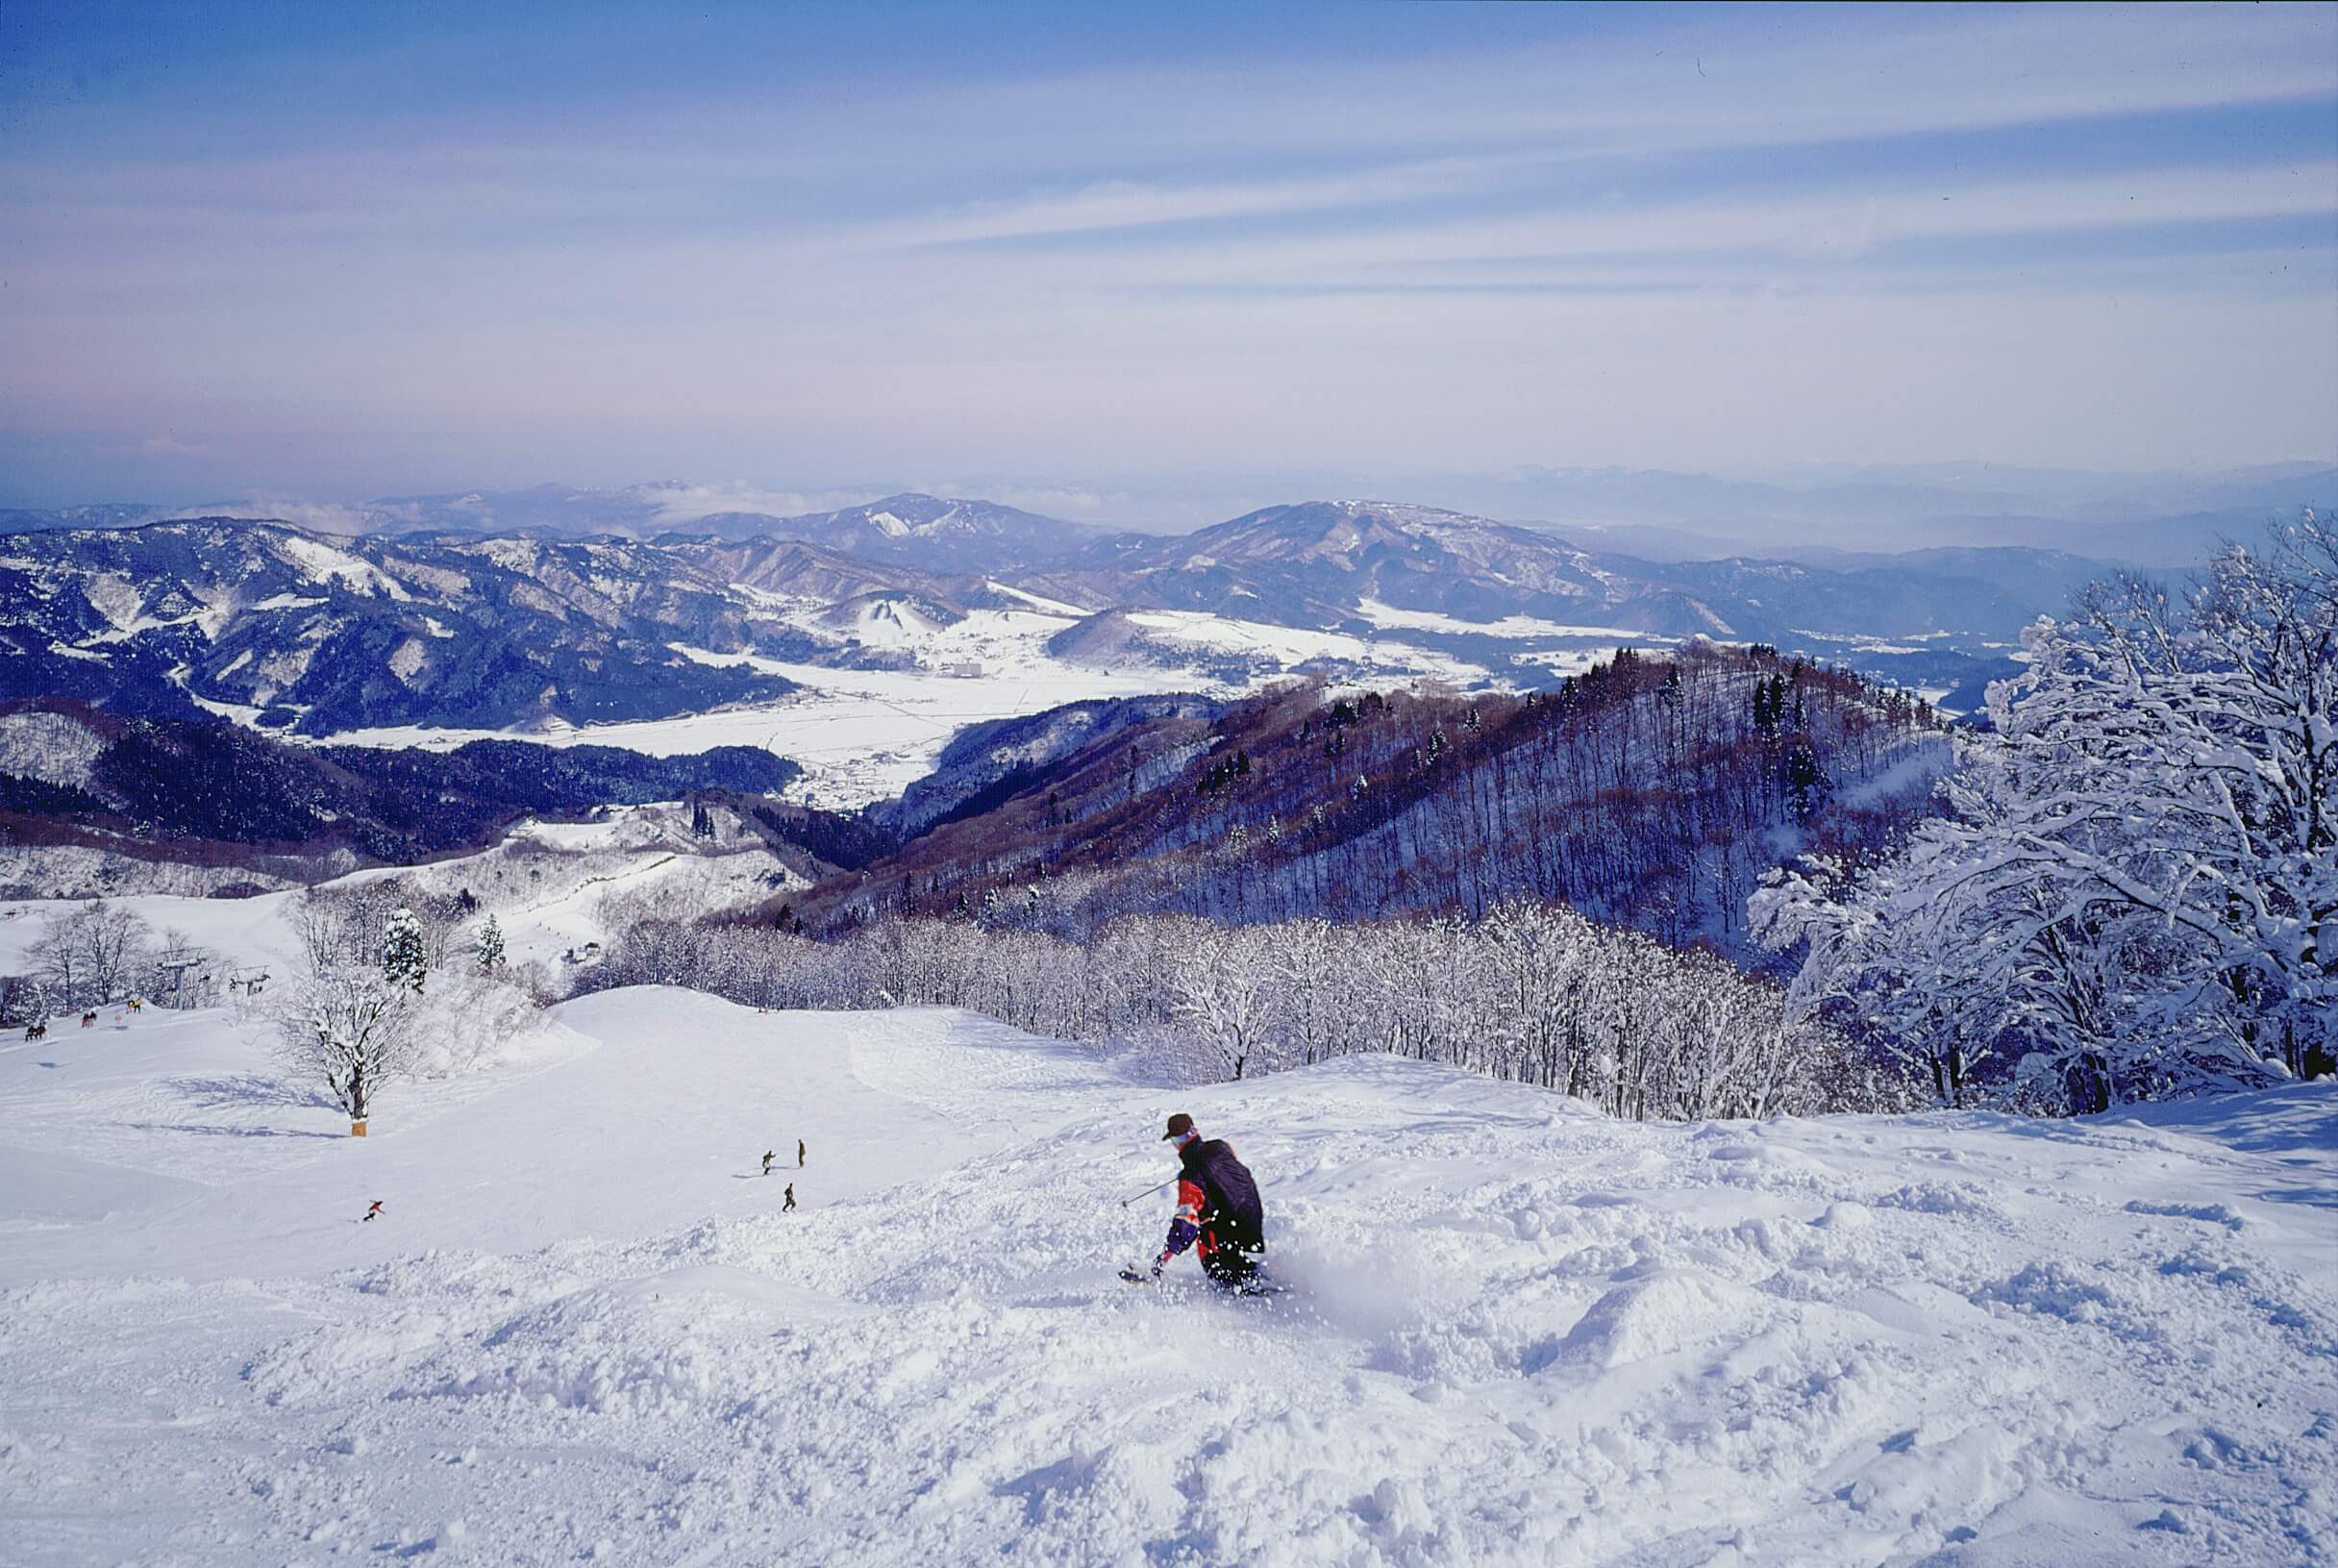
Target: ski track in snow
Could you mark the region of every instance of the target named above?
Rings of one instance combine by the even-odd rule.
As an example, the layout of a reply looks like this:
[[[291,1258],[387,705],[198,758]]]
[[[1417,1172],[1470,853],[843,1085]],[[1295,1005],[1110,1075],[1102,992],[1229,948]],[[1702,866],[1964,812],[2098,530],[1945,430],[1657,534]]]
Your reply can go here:
[[[1197,1091],[1134,1081],[1100,1056],[954,1011],[764,1015],[690,993],[630,989],[564,1005],[546,1033],[489,1072],[385,1095],[369,1140],[272,1081],[261,1049],[222,1012],[144,1017],[0,1054],[0,1553],[11,1564],[319,1562],[415,1556],[515,1564],[1064,1562],[1797,1564],[2299,1563],[2338,1552],[2338,1093],[2321,1084],[2068,1123],[1969,1114],[1673,1126],[1617,1124],[1547,1093],[1374,1057]],[[1233,1143],[1261,1178],[1283,1298],[1221,1300],[1181,1260],[1162,1289],[1119,1284],[1112,1270],[1157,1248],[1169,1200],[1118,1201],[1172,1170],[1156,1130],[1178,1108]]]

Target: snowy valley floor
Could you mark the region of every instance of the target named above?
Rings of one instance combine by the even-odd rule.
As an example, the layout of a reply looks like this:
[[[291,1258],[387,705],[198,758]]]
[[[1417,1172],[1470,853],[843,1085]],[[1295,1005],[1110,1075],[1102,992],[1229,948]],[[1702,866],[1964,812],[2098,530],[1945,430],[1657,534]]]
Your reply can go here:
[[[1613,1124],[1549,1096],[1409,1062],[1366,1058],[1239,1085],[1175,1091],[966,1014],[763,1015],[686,993],[629,990],[571,1003],[533,1047],[485,1074],[386,1096],[369,1140],[283,1087],[224,1013],[137,1018],[0,1048],[0,1551],[9,1563],[294,1563],[419,1556],[516,1564],[1085,1562],[1814,1564],[2303,1563],[2338,1555],[2338,1097],[2327,1084],[2066,1124],[1959,1114],[1679,1127]],[[1112,1271],[1158,1245],[1167,1200],[1118,1201],[1170,1171],[1157,1127],[1177,1108],[1234,1143],[1261,1179],[1285,1297],[1227,1302],[1197,1285],[1129,1287]],[[809,1165],[759,1178],[757,1157],[803,1137]]]

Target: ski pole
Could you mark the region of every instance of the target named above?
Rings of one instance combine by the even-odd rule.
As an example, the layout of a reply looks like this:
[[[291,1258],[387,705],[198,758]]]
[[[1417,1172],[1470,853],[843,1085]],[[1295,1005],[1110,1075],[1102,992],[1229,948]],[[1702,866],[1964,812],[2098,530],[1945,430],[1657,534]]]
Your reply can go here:
[[[1126,1207],[1137,1200],[1151,1195],[1175,1183],[1180,1178],[1174,1177],[1170,1179],[1122,1200],[1121,1207]]]

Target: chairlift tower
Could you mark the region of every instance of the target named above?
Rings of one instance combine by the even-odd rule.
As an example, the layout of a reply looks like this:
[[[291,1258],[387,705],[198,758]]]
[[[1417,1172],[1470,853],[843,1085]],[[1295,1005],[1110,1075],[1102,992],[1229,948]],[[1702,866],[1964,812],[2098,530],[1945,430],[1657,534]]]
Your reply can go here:
[[[169,977],[172,1005],[175,1008],[185,1004],[185,977],[188,972],[201,966],[205,961],[204,957],[182,943],[167,949],[156,962],[158,971]]]

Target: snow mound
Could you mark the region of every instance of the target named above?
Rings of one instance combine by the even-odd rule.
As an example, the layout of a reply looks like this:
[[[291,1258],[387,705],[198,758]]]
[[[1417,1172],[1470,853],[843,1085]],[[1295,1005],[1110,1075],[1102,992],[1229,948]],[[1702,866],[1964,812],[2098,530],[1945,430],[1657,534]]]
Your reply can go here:
[[[1663,1270],[1647,1279],[1629,1282],[1600,1297],[1557,1346],[1557,1359],[1608,1369],[1668,1354],[1691,1351],[1723,1341],[1739,1332],[1748,1322],[1761,1322],[1765,1301],[1756,1294],[1692,1271]]]

